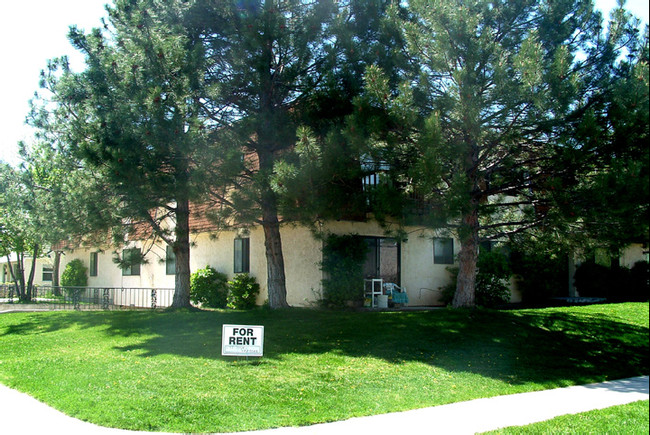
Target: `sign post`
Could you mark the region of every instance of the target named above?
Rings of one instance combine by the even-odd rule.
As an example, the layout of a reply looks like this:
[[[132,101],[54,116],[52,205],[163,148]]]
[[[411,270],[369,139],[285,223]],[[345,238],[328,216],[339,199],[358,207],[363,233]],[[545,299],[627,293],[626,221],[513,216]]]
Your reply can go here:
[[[222,328],[222,356],[243,356],[247,357],[252,356],[263,356],[264,332],[264,326],[238,325],[228,325],[224,324]]]

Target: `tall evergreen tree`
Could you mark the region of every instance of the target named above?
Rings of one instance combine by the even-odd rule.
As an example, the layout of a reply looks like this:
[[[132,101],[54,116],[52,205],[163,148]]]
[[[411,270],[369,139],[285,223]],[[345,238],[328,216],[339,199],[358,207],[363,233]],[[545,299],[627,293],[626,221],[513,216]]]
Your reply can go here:
[[[340,7],[339,17],[331,31],[337,43],[333,67],[328,69],[324,78],[324,85],[315,91],[310,102],[300,111],[298,141],[293,153],[275,167],[274,189],[280,194],[282,215],[309,225],[327,220],[340,219],[366,220],[375,202],[369,202],[369,192],[363,190],[362,179],[373,172],[372,158],[363,141],[353,134],[345,134],[349,118],[358,108],[354,103],[364,90],[364,73],[368,65],[379,66],[387,76],[389,86],[397,87],[408,71],[412,70],[404,51],[405,43],[397,22],[384,19],[388,9],[394,6],[392,1],[373,1],[353,0]],[[405,8],[399,8],[398,13],[405,13]]]
[[[589,165],[589,156],[594,150],[576,134],[589,120],[592,114],[604,111],[603,99],[612,92],[616,78],[612,71],[616,69],[622,54],[637,55],[638,44],[637,31],[623,10],[617,11],[607,29],[603,29],[601,16],[589,1],[485,1],[413,0],[409,5],[411,17],[401,21],[413,60],[421,65],[419,74],[395,91],[380,70],[371,67],[366,75],[367,95],[359,104],[360,110],[376,112],[357,127],[373,125],[372,130],[365,127],[360,136],[370,138],[371,151],[395,168],[400,166],[403,179],[428,201],[435,216],[433,226],[443,224],[454,230],[461,242],[458,280],[453,306],[474,306],[479,241],[504,236],[547,224],[555,204],[550,183],[565,183],[567,188]]]
[[[551,186],[554,201],[565,222],[563,236],[578,245],[585,239],[598,247],[608,248],[613,254],[630,243],[647,243],[650,235],[650,149],[648,145],[650,138],[650,102],[648,56],[648,26],[637,50],[621,61],[613,73],[617,79],[601,102],[602,109],[591,111],[576,133],[576,138],[587,145],[586,170],[576,179],[572,188],[564,188],[556,183]],[[568,155],[567,159],[574,160],[573,155]],[[576,234],[581,236],[577,241]]]
[[[189,232],[190,201],[197,197],[202,187],[201,174],[208,144],[201,116],[200,100],[204,73],[204,51],[198,34],[188,33],[183,21],[191,5],[184,1],[160,2],[152,0],[117,0],[113,7],[107,7],[108,19],[102,28],[95,28],[89,34],[73,27],[69,35],[72,44],[86,56],[86,69],[80,73],[71,72],[64,58],[53,62],[44,74],[43,84],[51,93],[55,108],[44,103],[43,111],[49,118],[40,123],[56,135],[58,143],[99,173],[114,197],[118,199],[116,211],[124,223],[136,224],[136,230],[163,240],[172,247],[176,258],[175,294],[172,307],[189,307]],[[124,232],[117,227],[112,230],[119,242],[124,243]]]
[[[212,121],[211,138],[220,148],[219,163],[214,164],[211,196],[215,204],[212,216],[222,227],[260,225],[264,231],[267,268],[268,301],[271,308],[287,307],[284,258],[280,230],[282,221],[278,211],[278,196],[271,187],[274,167],[296,143],[298,120],[317,90],[324,85],[324,78],[334,59],[332,28],[338,11],[334,1],[307,2],[296,0],[248,0],[237,2],[198,1],[193,9],[194,24],[200,33],[209,63],[206,76],[207,92],[201,102],[206,115]]]

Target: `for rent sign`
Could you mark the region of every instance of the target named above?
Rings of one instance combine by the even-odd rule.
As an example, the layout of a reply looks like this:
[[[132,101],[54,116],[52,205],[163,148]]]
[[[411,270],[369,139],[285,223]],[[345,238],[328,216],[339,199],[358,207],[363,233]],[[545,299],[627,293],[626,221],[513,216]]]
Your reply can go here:
[[[224,324],[222,328],[222,355],[227,356],[263,356],[264,326],[236,325],[228,325]]]

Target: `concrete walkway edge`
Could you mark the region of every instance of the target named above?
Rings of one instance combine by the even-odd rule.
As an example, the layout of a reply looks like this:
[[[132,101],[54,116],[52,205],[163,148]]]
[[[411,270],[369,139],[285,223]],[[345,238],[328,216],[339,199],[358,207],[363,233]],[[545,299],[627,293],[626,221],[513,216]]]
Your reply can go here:
[[[410,434],[473,434],[511,426],[520,426],[550,419],[562,415],[579,413],[649,399],[649,376],[643,376],[608,382],[486,398],[420,409],[374,416],[354,418],[349,420],[300,428],[283,428],[257,432],[257,434],[274,435],[304,434],[317,435],[330,435],[345,433],[363,433],[386,434],[406,433]]]
[[[303,427],[280,428],[253,432],[260,435],[339,435],[343,433],[360,433],[389,434],[403,433],[414,434],[472,434],[512,426],[519,426],[546,420],[562,415],[582,412],[649,399],[649,376],[637,377],[600,383],[494,397],[381,415],[355,418],[336,422]],[[70,434],[133,434],[137,432],[102,427],[72,418],[46,405],[27,395],[0,384],[0,406],[3,416],[0,426],[5,434],[37,434],[59,432]]]

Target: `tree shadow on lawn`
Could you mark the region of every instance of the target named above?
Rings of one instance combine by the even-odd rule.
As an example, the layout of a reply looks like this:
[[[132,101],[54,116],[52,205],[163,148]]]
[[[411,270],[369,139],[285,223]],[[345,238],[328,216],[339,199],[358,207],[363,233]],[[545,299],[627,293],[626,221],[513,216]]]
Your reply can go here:
[[[233,361],[221,356],[221,329],[223,324],[265,325],[264,357],[257,364],[288,358],[290,354],[313,355],[332,353],[345,356],[378,358],[393,364],[418,362],[452,371],[462,371],[516,384],[529,382],[563,384],[611,379],[647,374],[649,370],[648,329],[618,321],[604,315],[540,310],[536,311],[442,310],[426,312],[340,312],[299,309],[285,311],[215,312],[150,312],[72,313],[56,316],[30,315],[23,323],[9,325],[1,335],[45,333],[72,327],[102,329],[101,333],[116,338],[116,349],[148,357],[167,354],[195,358]],[[121,346],[119,337],[142,337],[135,342]]]

